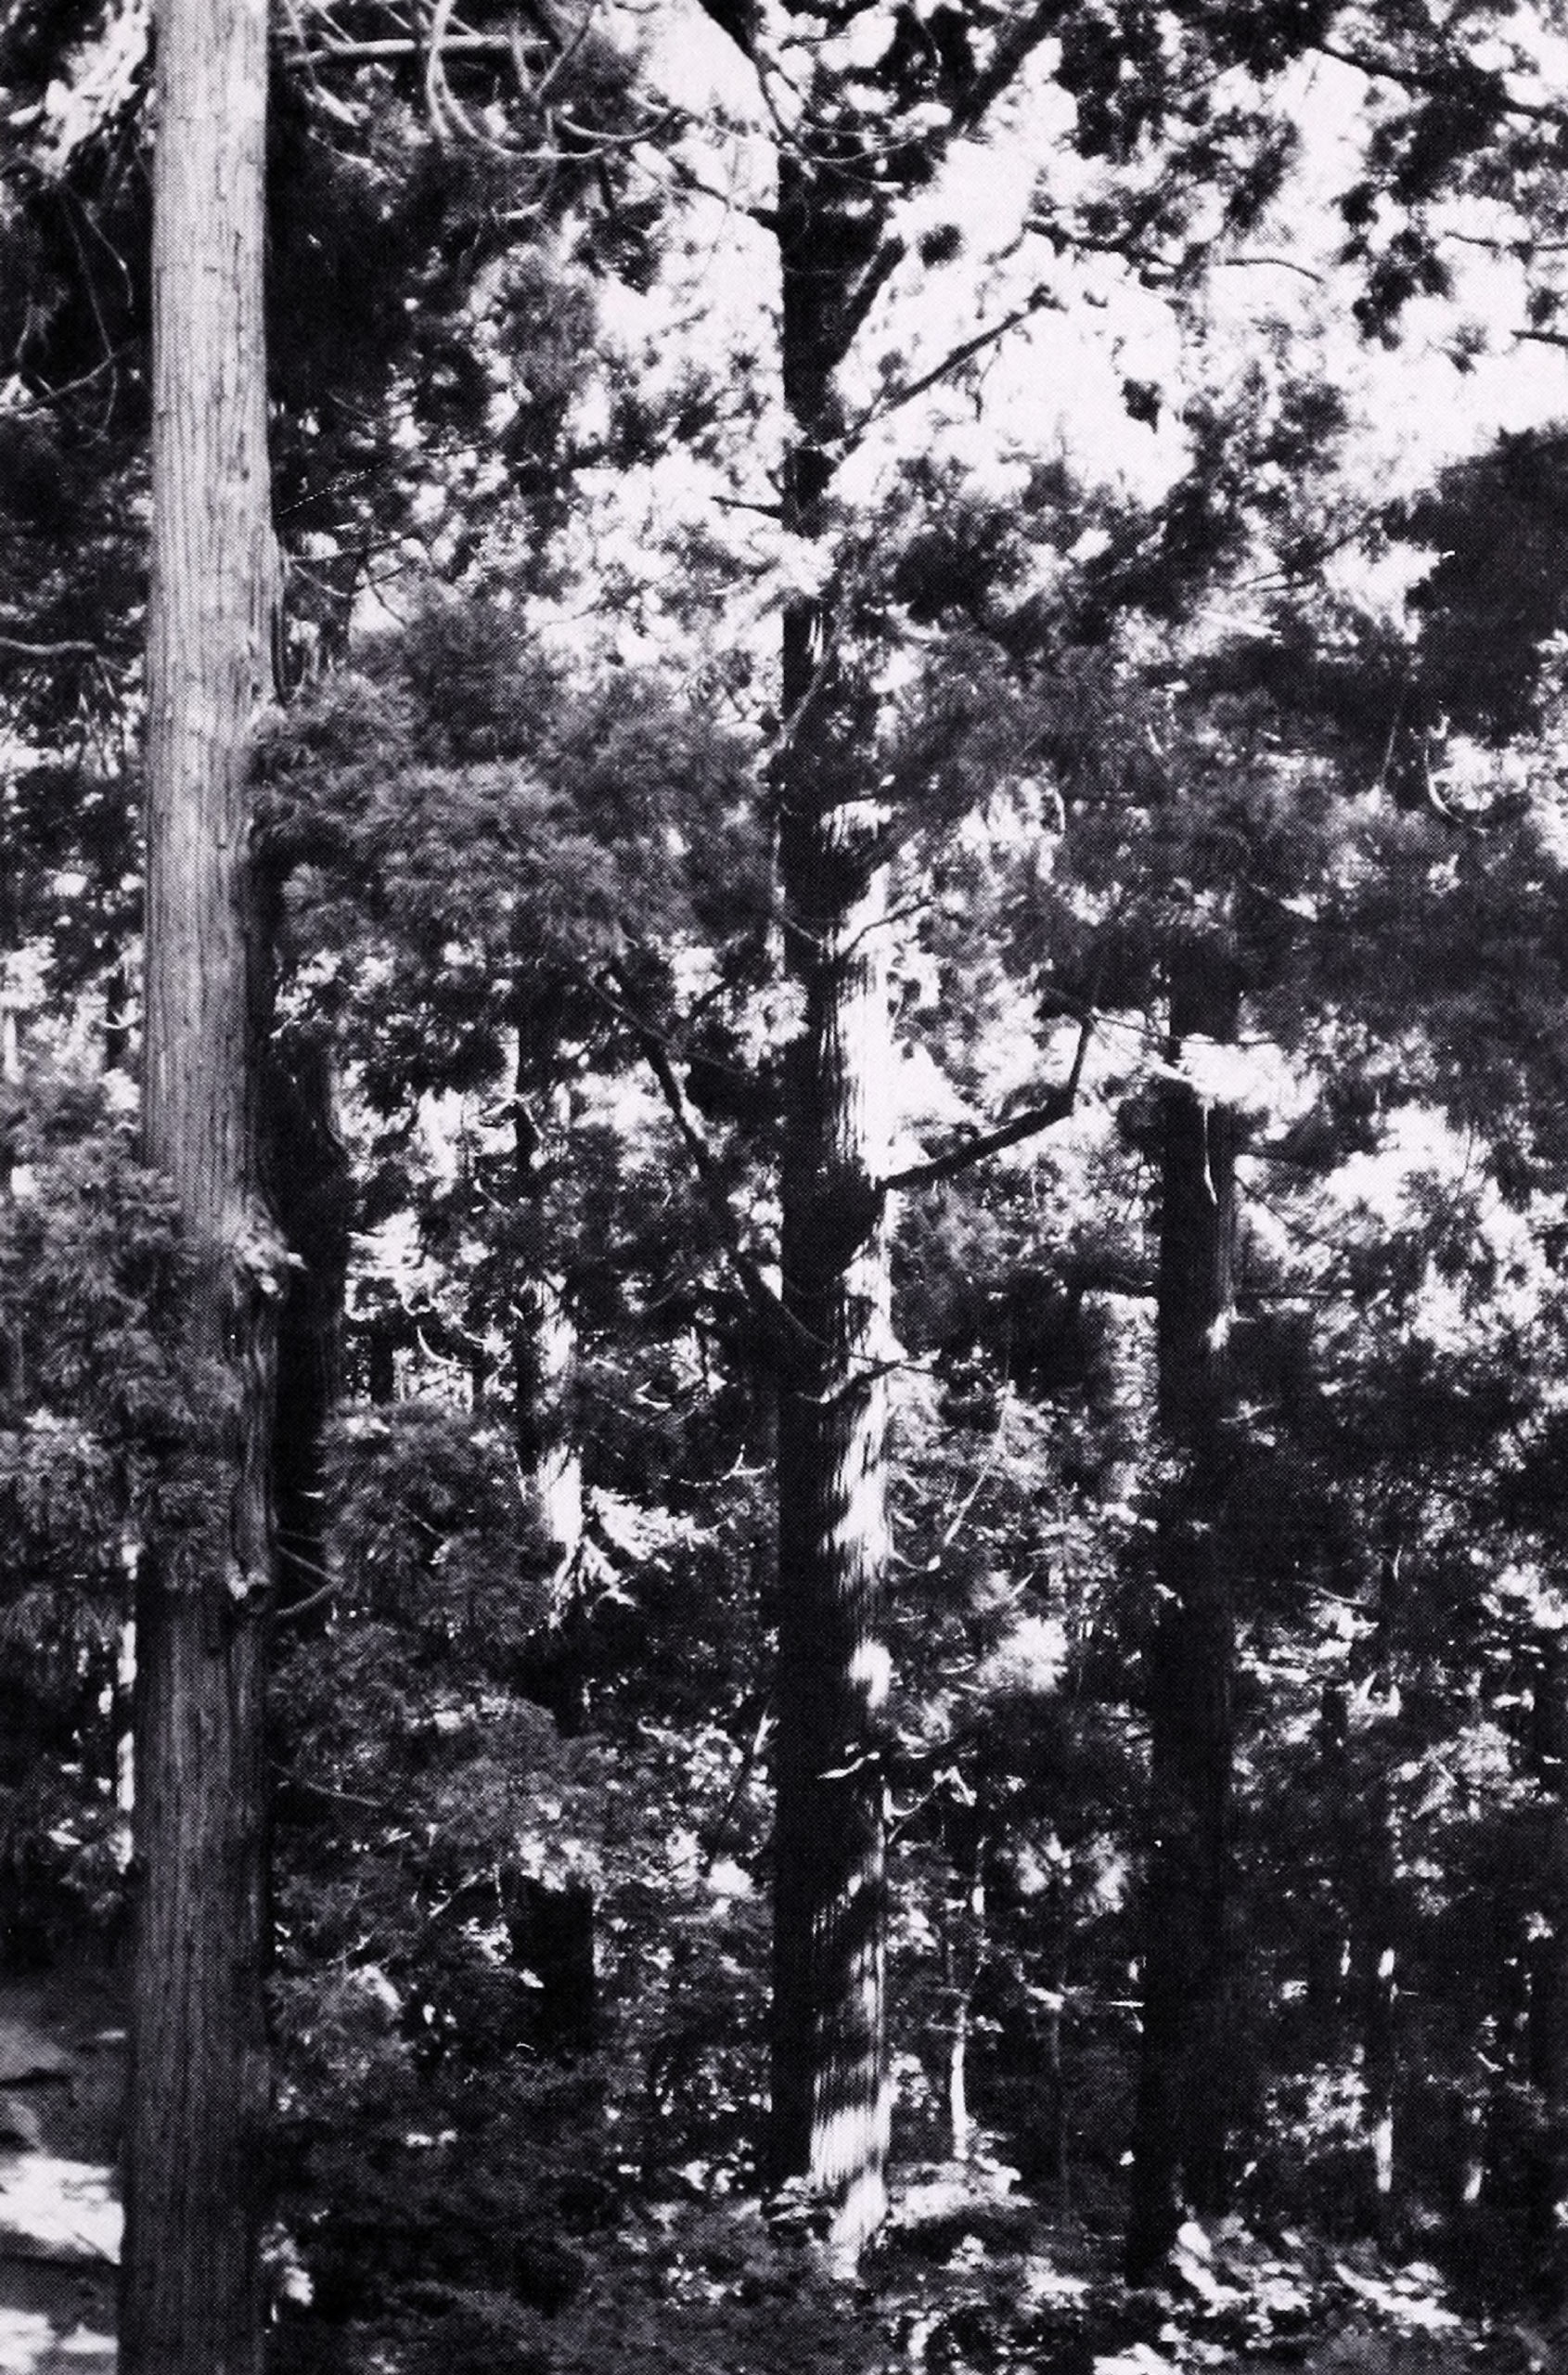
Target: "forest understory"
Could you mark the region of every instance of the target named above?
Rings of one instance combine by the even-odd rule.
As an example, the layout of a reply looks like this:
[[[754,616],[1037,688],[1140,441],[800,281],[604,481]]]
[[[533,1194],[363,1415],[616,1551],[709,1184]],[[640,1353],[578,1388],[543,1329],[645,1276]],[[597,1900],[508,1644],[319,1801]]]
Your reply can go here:
[[[112,2292],[121,2375],[1186,2375],[1203,2369],[1511,2375],[1568,2365],[1568,33],[1548,0],[0,0],[0,2371],[103,2362]]]

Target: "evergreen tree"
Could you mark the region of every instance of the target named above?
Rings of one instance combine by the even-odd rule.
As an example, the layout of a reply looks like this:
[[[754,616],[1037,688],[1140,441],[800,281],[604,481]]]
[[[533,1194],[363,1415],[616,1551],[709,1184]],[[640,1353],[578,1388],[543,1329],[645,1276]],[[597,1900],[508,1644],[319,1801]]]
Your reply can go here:
[[[1148,1684],[1151,1729],[1150,1834],[1145,1887],[1140,2069],[1127,2243],[1128,2276],[1145,2281],[1163,2266],[1185,2210],[1216,2218],[1227,2201],[1232,1968],[1233,1696],[1236,1622],[1225,1537],[1230,1492],[1231,1362],[1237,1221],[1237,1120],[1223,1101],[1185,1082],[1170,1082],[1162,1094],[1158,1314],[1158,1411],[1174,1471],[1158,1505],[1157,1597]],[[1175,1068],[1198,1034],[1223,1048],[1235,1041],[1240,999],[1226,959],[1207,950],[1179,949],[1172,954],[1168,1059]]]

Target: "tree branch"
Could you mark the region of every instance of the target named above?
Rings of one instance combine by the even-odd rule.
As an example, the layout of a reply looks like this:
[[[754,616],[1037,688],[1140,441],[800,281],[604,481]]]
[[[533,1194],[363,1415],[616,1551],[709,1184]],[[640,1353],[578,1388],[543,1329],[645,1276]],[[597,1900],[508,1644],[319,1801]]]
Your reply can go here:
[[[1047,239],[1057,256],[1070,253],[1076,256],[1100,255],[1110,257],[1145,275],[1157,275],[1163,283],[1176,280],[1183,270],[1184,260],[1142,244],[1131,231],[1121,237],[1091,234],[1058,217],[1034,213],[1025,220],[1024,229]]]
[[[882,1178],[876,1185],[884,1191],[923,1187],[955,1176],[994,1154],[1022,1142],[1068,1117],[1074,1110],[1094,1023],[1091,1016],[1082,1021],[1077,1047],[1067,1082],[1042,1105],[1033,1108],[988,1132],[964,1140],[940,1155]]]
[[[315,46],[299,46],[284,52],[284,62],[290,66],[344,65],[383,61],[392,62],[422,57],[426,46],[412,37],[325,43]],[[447,34],[442,44],[444,54],[509,58],[515,55],[511,42],[505,35]]]
[[[1500,112],[1557,125],[1565,120],[1562,105],[1527,100],[1510,91],[1499,73],[1471,67],[1465,88],[1456,93],[1452,70],[1406,63],[1358,48],[1343,46],[1320,38],[1310,45],[1320,55],[1363,74],[1367,79],[1392,82],[1403,89],[1452,100],[1456,96],[1474,99],[1483,86]]]
[[[341,1587],[339,1580],[331,1580],[302,1598],[274,1610],[271,1613],[271,1620],[275,1628],[293,1623],[332,1600]]]
[[[848,353],[875,302],[907,252],[905,239],[896,234],[885,238],[850,294],[837,327],[842,357]]]
[[[622,997],[610,991],[602,975],[588,977],[587,984],[595,997],[630,1032],[652,1073],[691,1162],[724,1252],[735,1271],[747,1300],[772,1341],[778,1345],[805,1334],[763,1273],[761,1266],[738,1242],[735,1218],[713,1149],[694,1119],[664,1039]]]
[[[1042,310],[1062,310],[1061,300],[1043,284],[1032,291],[1027,301],[1002,319],[950,351],[937,366],[873,404],[846,431],[842,444],[847,453],[870,427],[918,398]]]
[[[1273,268],[1292,272],[1319,286],[1325,285],[1325,274],[1284,255],[1263,252],[1242,254],[1216,259],[1215,269]]]
[[[1057,0],[1038,0],[1038,5],[1023,12],[1010,28],[998,36],[994,55],[960,104],[954,109],[951,125],[943,137],[941,148],[973,130],[1013,82],[1031,53],[1059,28],[1061,13]]]
[[[0,652],[26,659],[43,661],[71,659],[98,660],[101,656],[99,647],[88,641],[72,639],[40,643],[28,641],[0,632]]]

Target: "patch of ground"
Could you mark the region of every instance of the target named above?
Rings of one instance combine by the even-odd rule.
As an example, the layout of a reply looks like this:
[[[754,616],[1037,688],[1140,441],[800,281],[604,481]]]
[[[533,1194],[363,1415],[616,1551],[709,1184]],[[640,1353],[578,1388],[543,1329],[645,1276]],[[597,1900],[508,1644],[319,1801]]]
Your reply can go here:
[[[115,2365],[113,2322],[120,2215],[115,2177],[122,2080],[122,2033],[118,1997],[101,1974],[68,1973],[0,1981],[0,2375],[109,2375]]]

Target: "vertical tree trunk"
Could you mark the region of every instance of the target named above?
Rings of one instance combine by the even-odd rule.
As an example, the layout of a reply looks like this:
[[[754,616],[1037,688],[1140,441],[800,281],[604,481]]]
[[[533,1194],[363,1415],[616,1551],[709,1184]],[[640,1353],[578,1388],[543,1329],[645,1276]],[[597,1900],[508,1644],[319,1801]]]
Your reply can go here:
[[[534,1980],[528,2040],[537,2052],[567,2058],[591,2051],[600,2039],[596,1947],[596,1904],[593,1890],[581,1881],[554,1885],[518,1871],[504,1875],[501,1894],[514,1963]]]
[[[556,1137],[570,1125],[570,1093],[563,1083],[540,1074],[539,1054],[553,1045],[558,1024],[553,1011],[537,1011],[520,994],[513,1112],[514,1178],[519,1206],[533,1224],[526,1230],[521,1269],[513,1288],[512,1367],[514,1425],[519,1468],[535,1519],[548,1579],[559,1593],[564,1586],[582,1547],[585,1511],[582,1460],[572,1420],[572,1388],[577,1352],[575,1330],[557,1280],[549,1275],[543,1209],[547,1148],[546,1126],[535,1117],[541,1105],[550,1111],[549,1136]]]
[[[1057,2215],[1064,2220],[1073,2215],[1069,2069],[1066,2050],[1071,1954],[1075,1932],[1070,1864],[1058,1863],[1053,1868],[1047,1910],[1053,1943],[1049,1978],[1049,1999],[1046,2011],[1045,2063],[1050,2089],[1050,2109],[1045,2164],[1050,2169],[1055,2188]]]
[[[526,1283],[520,1292],[513,1360],[518,1457],[550,1582],[558,1596],[563,1592],[583,1544],[585,1508],[582,1456],[571,1426],[572,1385],[577,1364],[577,1334],[557,1279],[542,1276]]]
[[[888,2107],[883,2016],[884,1784],[879,1727],[890,1675],[880,1635],[887,1552],[885,1502],[888,1262],[880,1198],[874,1189],[881,1137],[871,1092],[891,1060],[882,941],[883,879],[874,867],[847,902],[837,895],[858,828],[831,811],[785,817],[783,877],[793,972],[805,990],[805,1027],[789,1059],[783,1217],[783,1297],[794,1330],[786,1355],[778,1418],[778,1618],[772,2165],[775,2181],[801,2176],[831,2204],[834,2245],[851,2253],[882,2218]]]
[[[1385,1919],[1379,1919],[1372,1931],[1363,1980],[1361,2066],[1363,2091],[1363,2117],[1369,2150],[1370,2181],[1370,2224],[1375,2240],[1386,2247],[1393,2243],[1394,2196],[1394,2125],[1397,2060],[1398,1964],[1396,1947],[1386,1932]]]
[[[1396,1632],[1404,1592],[1401,1554],[1396,1540],[1379,1556],[1374,1627],[1352,1656],[1352,1671],[1376,1717],[1365,1739],[1369,1764],[1360,1781],[1357,1804],[1359,1839],[1355,1871],[1352,1974],[1360,2028],[1361,2118],[1367,2154],[1366,2217],[1369,2229],[1379,2243],[1392,2248],[1396,2222],[1395,2116],[1399,2065],[1399,1957],[1402,1925],[1399,1894],[1398,1811],[1390,1778],[1399,1754],[1395,1727],[1400,1704],[1395,1673]]]
[[[1307,2059],[1328,2060],[1340,2049],[1344,1991],[1353,1958],[1353,1918],[1347,1894],[1348,1878],[1359,1853],[1359,1834],[1351,1814],[1356,1800],[1349,1756],[1350,1694],[1345,1681],[1328,1682],[1321,1689],[1317,1734],[1325,1818],[1324,1855],[1326,1873],[1320,1918],[1308,1933],[1305,2002],[1313,2042],[1306,2049]]]
[[[786,1057],[781,1240],[787,1340],[782,1353],[777,1455],[778,1528],[774,1995],[770,2166],[774,2183],[801,2178],[829,2208],[833,2255],[848,2263],[884,2215],[889,2099],[883,2017],[884,1781],[879,1724],[890,1675],[880,1631],[887,1561],[885,1488],[890,1296],[883,1093],[893,1065],[886,947],[886,817],[871,795],[871,712],[839,649],[840,624],[828,599],[794,597],[784,614],[781,738],[774,766],[785,968],[799,995],[800,1026]],[[848,261],[826,169],[787,155],[779,164],[785,400],[791,430],[783,507],[786,531],[808,545],[822,539],[830,449],[842,427],[832,388]]]
[[[571,1125],[571,1093],[547,1061],[559,1028],[555,999],[546,994],[542,1005],[519,992],[514,1077],[512,1173],[521,1215],[520,1273],[513,1281],[511,1342],[513,1426],[519,1472],[535,1527],[542,1577],[558,1610],[564,1607],[585,1533],[583,1467],[572,1406],[577,1347],[573,1322],[549,1267],[544,1207],[550,1141]],[[594,2049],[600,2022],[596,1972],[597,1908],[593,1891],[578,1881],[555,1886],[518,1873],[504,1883],[513,1957],[537,1982],[530,2042],[541,2052],[569,2057]],[[567,1690],[573,1722],[581,1718],[580,1679]],[[559,1720],[563,1711],[559,1675],[552,1692]]]
[[[945,1827],[953,1879],[945,1894],[942,1934],[945,1993],[950,2010],[946,2086],[951,2160],[959,2164],[970,2160],[974,2146],[974,2126],[969,2092],[969,2050],[973,2032],[974,1998],[986,1959],[987,1906],[985,1879],[986,1837],[983,1819],[974,1819],[975,1809],[953,1807]]]
[[[1185,2214],[1215,2215],[1225,2204],[1232,2039],[1227,2035],[1234,1618],[1221,1530],[1227,1494],[1228,1340],[1232,1317],[1238,1124],[1231,1110],[1174,1083],[1164,1090],[1158,1293],[1158,1412],[1173,1475],[1164,1492],[1155,1540],[1160,1606],[1150,1651],[1151,1824],[1144,1896],[1143,2007],[1126,2257],[1130,2280],[1150,2282],[1162,2268]],[[1172,972],[1171,1060],[1193,1033],[1224,1042],[1235,1037],[1237,994],[1221,965],[1189,953]]]
[[[191,1263],[181,1350],[193,1418],[169,1464],[138,1584],[132,2001],[120,2348],[122,2375],[257,2375],[262,2356],[258,2189],[269,2096],[262,1988],[264,1887],[262,1629],[272,1579],[268,1483],[277,1243],[259,1200],[256,1113],[262,967],[247,847],[249,731],[269,691],[274,595],[262,315],[266,13],[263,0],[162,0],[158,25],[158,135],[155,162],[153,523],[148,671],[146,1152],[174,1189]]]

